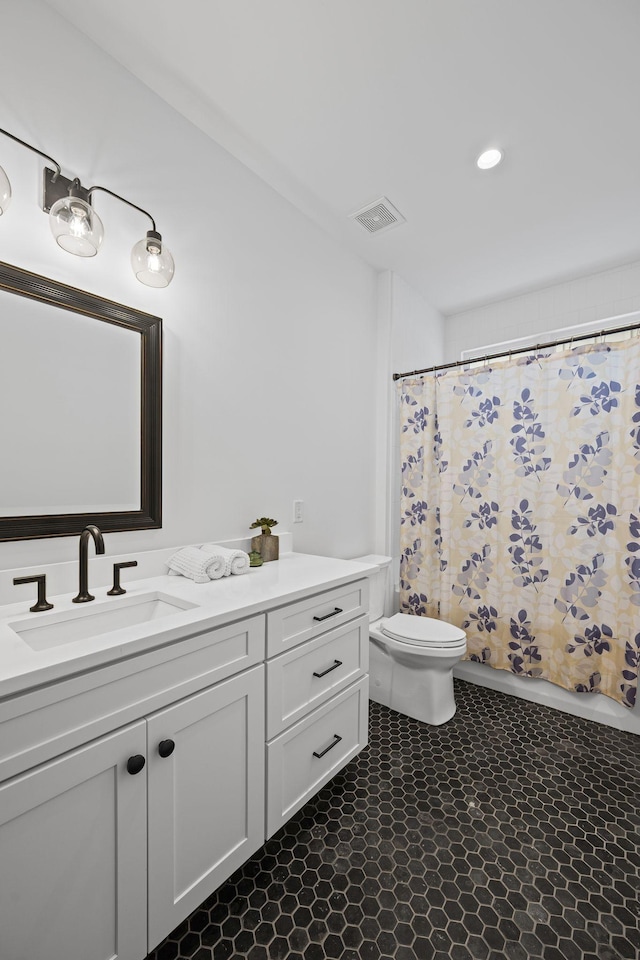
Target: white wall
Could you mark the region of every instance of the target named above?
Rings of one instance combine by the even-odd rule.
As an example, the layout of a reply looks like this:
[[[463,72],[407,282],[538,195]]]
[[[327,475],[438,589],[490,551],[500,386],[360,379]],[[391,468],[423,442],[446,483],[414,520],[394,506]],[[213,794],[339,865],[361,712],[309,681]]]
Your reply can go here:
[[[385,491],[383,499],[388,507],[378,526],[377,552],[392,556],[397,560],[399,555],[400,479],[397,391],[392,375],[443,362],[444,350],[444,332],[443,319],[439,312],[397,274],[388,271],[381,274],[379,280],[379,343],[378,366],[379,389],[378,400],[378,449],[383,452],[378,461],[377,475],[379,489]]]
[[[392,319],[393,339],[390,360],[393,373],[401,373],[443,362],[444,336],[444,328],[442,315],[395,272],[392,276]]]
[[[546,332],[640,310],[640,261],[539,289],[450,316],[445,319],[445,361],[459,360],[461,351],[534,334],[542,335]]]
[[[244,537],[253,518],[264,514],[278,518],[282,530],[293,530],[296,550],[340,556],[362,555],[375,547],[375,434],[376,276],[372,269],[341,248],[287,202],[38,0],[3,0],[0,70],[0,125],[56,158],[67,176],[79,175],[85,185],[100,183],[152,212],[177,264],[172,286],[160,292],[137,283],[129,267],[129,250],[149,226],[144,216],[99,193],[94,203],[105,224],[104,248],[93,261],[69,256],[56,246],[39,203],[42,160],[0,135],[0,161],[13,183],[13,204],[0,221],[0,259],[164,318],[164,525],[161,530],[107,535],[106,546],[111,555],[204,540]],[[77,538],[0,543],[0,569],[66,560],[76,556]],[[292,499],[304,500],[305,523],[291,526]],[[15,407],[1,415],[17,415]]]

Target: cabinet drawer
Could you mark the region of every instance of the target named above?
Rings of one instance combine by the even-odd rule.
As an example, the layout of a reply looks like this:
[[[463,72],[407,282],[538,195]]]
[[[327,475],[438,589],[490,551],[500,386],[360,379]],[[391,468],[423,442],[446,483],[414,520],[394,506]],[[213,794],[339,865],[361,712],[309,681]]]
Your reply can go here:
[[[131,658],[97,669],[86,675],[72,678],[0,703],[0,781],[198,691],[262,661],[264,657],[264,616],[257,616],[187,638],[137,657]]]
[[[292,723],[298,721],[307,713],[324,703],[368,670],[368,617],[364,616],[294,648],[267,663],[267,739],[272,739]]]
[[[367,744],[368,693],[368,677],[364,677],[279,736],[267,746],[267,838],[271,836],[311,797]]]
[[[267,656],[272,657],[302,642],[366,613],[368,609],[369,589],[367,578],[333,589],[267,613]]]

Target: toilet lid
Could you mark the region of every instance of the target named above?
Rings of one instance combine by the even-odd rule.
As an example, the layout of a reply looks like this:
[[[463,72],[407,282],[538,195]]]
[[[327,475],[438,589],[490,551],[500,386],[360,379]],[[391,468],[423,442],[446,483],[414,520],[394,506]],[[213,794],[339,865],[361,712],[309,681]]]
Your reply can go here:
[[[449,623],[435,619],[398,613],[386,620],[381,625],[382,633],[396,640],[428,646],[460,646],[466,639],[466,633],[461,629]]]

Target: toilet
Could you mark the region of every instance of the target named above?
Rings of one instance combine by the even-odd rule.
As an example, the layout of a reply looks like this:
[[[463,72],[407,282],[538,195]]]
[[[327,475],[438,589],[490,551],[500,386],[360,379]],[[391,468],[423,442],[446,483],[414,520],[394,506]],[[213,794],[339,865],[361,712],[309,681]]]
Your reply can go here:
[[[377,572],[370,575],[370,699],[424,723],[439,726],[454,717],[456,709],[453,686],[453,667],[466,653],[466,634],[461,628],[436,619],[399,613],[385,617],[392,604],[390,573],[392,558],[376,555],[370,555],[353,559],[378,567]]]

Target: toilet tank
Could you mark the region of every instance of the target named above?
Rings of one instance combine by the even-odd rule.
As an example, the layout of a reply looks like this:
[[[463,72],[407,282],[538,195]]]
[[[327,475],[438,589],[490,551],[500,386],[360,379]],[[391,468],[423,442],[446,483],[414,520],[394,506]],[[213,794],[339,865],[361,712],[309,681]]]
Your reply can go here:
[[[388,594],[390,573],[392,558],[380,555],[368,555],[354,558],[357,562],[370,564],[377,566],[378,570],[369,574],[370,592],[370,609],[369,616],[370,622],[380,619],[385,613],[385,606]]]

